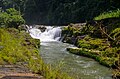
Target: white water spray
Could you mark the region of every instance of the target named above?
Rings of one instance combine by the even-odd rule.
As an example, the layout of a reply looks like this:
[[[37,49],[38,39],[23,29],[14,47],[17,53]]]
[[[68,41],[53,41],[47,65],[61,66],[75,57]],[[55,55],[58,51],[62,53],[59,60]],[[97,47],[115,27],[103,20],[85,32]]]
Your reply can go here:
[[[59,41],[61,36],[61,28],[59,27],[54,27],[54,28],[50,26],[45,26],[46,28],[47,29],[43,32],[40,31],[42,30],[35,28],[29,29],[30,34],[32,38],[39,39],[40,39],[41,42],[46,42],[55,41]]]

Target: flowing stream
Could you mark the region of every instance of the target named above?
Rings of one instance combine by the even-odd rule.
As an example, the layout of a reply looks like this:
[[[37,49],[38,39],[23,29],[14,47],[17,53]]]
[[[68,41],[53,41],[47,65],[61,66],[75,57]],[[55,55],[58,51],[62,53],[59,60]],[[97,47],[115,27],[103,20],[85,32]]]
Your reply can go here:
[[[101,65],[97,62],[90,58],[75,55],[68,52],[66,50],[67,47],[74,47],[74,46],[69,44],[63,43],[57,40],[59,40],[61,36],[61,31],[60,27],[56,27],[54,28],[50,26],[48,28],[47,26],[45,32],[41,32],[39,29],[33,28],[28,31],[30,31],[30,35],[34,38],[36,39],[40,39],[41,43],[40,52],[40,54],[43,59],[45,63],[50,64],[51,64],[53,68],[56,67],[60,67],[60,69],[64,72],[68,73],[71,76],[76,78],[74,79],[112,79],[111,76],[111,70],[108,68]]]

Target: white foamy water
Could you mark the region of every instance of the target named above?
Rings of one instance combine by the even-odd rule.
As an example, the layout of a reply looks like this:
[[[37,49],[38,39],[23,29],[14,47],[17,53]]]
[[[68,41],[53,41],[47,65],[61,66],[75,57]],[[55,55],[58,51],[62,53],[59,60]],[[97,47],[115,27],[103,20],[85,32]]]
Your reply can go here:
[[[41,42],[47,42],[52,41],[56,41],[60,40],[61,34],[61,28],[59,27],[54,27],[54,28],[50,26],[47,27],[46,25],[46,30],[43,32],[40,31],[40,29],[34,28],[33,28],[29,30],[31,37],[36,39],[40,39]]]

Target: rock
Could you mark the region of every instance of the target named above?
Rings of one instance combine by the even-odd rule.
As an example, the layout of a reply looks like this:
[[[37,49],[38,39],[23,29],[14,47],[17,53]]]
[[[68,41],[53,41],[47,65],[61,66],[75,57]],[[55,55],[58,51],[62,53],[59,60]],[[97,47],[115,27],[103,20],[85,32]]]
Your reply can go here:
[[[45,26],[40,26],[42,27],[37,28],[41,30],[41,32],[43,32],[47,29],[46,28]]]
[[[0,65],[0,79],[43,79],[43,76],[41,76],[37,74],[35,74],[29,71],[28,68],[25,67],[21,65]]]
[[[46,27],[42,25],[36,25],[33,27],[40,29],[42,33],[43,32],[46,30]]]

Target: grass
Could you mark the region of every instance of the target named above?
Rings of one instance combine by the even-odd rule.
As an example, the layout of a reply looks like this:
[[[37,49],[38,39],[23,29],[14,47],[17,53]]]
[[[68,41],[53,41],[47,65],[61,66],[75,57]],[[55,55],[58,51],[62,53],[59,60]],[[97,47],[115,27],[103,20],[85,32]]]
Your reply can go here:
[[[116,18],[120,17],[120,10],[118,10],[120,9],[108,12],[103,13],[98,16],[93,19],[95,20],[99,20],[109,18],[115,18],[116,16]]]
[[[93,50],[91,49],[91,50],[89,50],[85,48],[73,49],[73,48],[67,48],[67,50],[72,53],[77,54],[77,55],[82,55],[83,56],[89,57],[94,59],[99,62],[100,64],[104,65],[104,66],[111,67],[112,68],[113,66],[115,66],[115,62],[118,62],[119,61],[119,56],[113,56],[111,57],[108,52],[104,52],[104,51]],[[107,54],[104,53],[107,53]],[[108,55],[107,55],[108,54]]]
[[[0,46],[2,47],[0,51],[0,58],[5,62],[1,62],[0,64],[16,64],[18,62],[28,62],[30,57],[33,56],[35,56],[39,51],[35,48],[39,48],[36,46],[41,43],[37,41],[39,40],[30,39],[32,38],[27,34],[24,32],[20,32],[19,34],[19,31],[13,28],[8,28],[10,29],[6,28],[8,29],[2,28],[4,29],[0,29]]]
[[[17,29],[13,28],[0,28],[0,64],[2,65],[11,64],[15,65],[14,64],[20,63],[24,65],[30,69],[33,73],[37,73],[41,75],[46,79],[74,79],[72,78],[66,74],[61,72],[59,67],[57,67],[54,69],[52,69],[50,65],[44,64],[43,60],[42,59],[39,54],[38,48],[40,47],[40,41],[38,40],[32,39],[30,36],[30,35],[23,31],[19,32]]]

